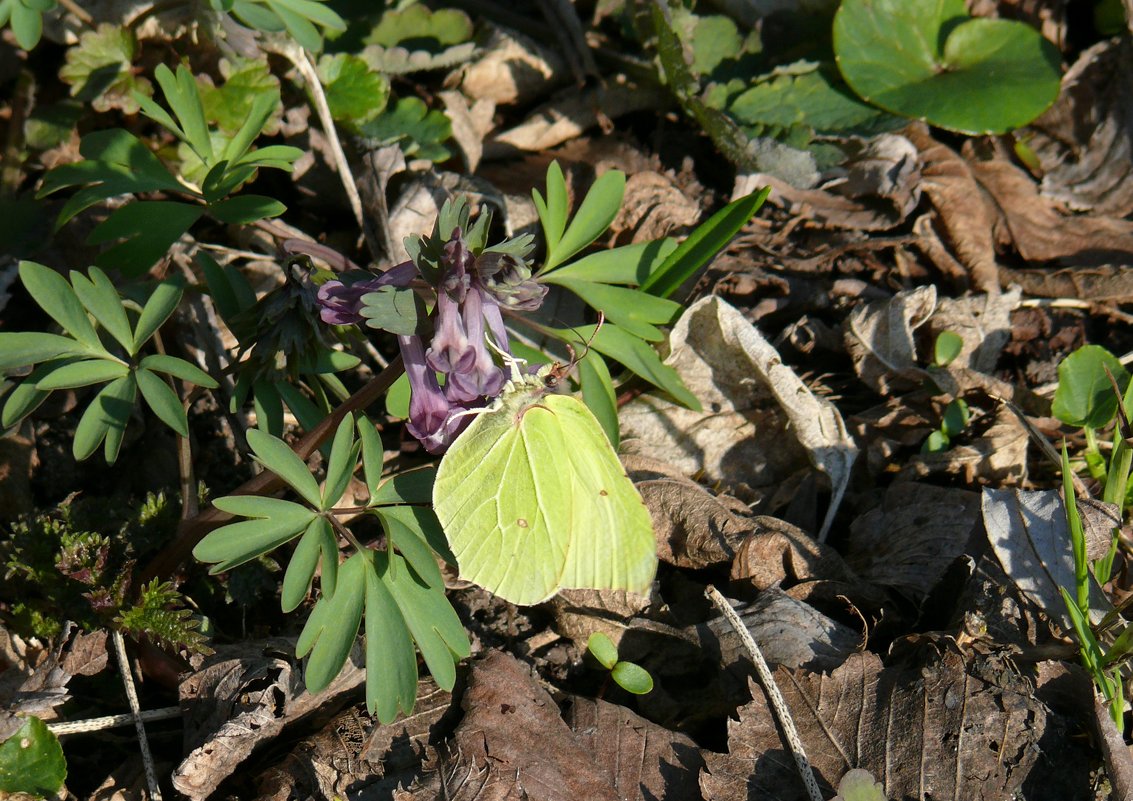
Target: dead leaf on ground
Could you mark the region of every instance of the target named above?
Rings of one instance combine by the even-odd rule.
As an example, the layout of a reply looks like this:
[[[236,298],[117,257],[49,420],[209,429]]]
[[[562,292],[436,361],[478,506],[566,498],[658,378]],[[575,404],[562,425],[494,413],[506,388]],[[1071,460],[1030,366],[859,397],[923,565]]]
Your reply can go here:
[[[867,769],[884,784],[887,798],[961,798],[970,801],[1000,801],[1025,788],[1030,774],[1044,749],[1060,748],[1046,708],[1028,693],[1001,688],[968,674],[962,656],[948,651],[941,661],[919,670],[884,668],[875,653],[854,653],[831,676],[781,669],[774,672],[820,785],[828,797],[840,778],[851,768]],[[752,683],[753,701],[739,710],[739,719],[729,721],[729,754],[706,753],[707,768],[701,777],[701,788],[708,801],[801,801],[807,797],[761,688]],[[1088,765],[1066,765],[1067,771],[1080,768],[1085,780]]]
[[[1042,193],[1074,210],[1125,217],[1133,210],[1133,84],[1126,78],[1133,70],[1133,41],[1128,37],[1117,37],[1096,44],[1082,52],[1075,63],[1063,77],[1059,97],[1050,109],[1029,126],[1024,140],[1038,158],[1043,170]]]
[[[1059,262],[1077,267],[1133,264],[1133,222],[1102,214],[1073,215],[1064,213],[1055,202],[1041,195],[1038,186],[1028,173],[1000,157],[980,158],[970,142],[962,149],[976,179],[997,207],[997,219],[993,229],[998,242],[1011,245],[1028,262]]]
[[[412,714],[399,716],[394,722],[383,725],[371,717],[363,704],[351,706],[339,714],[317,733],[300,741],[280,763],[266,770],[258,777],[259,801],[286,801],[291,798],[313,798],[331,801],[335,798],[358,797],[359,793],[375,798],[390,792],[399,785],[407,785],[419,777],[428,746],[438,744],[442,719],[452,706],[452,694],[440,689],[429,676],[418,681],[417,698]]]
[[[943,331],[952,331],[960,336],[963,343],[960,353],[951,364],[957,367],[964,367],[990,374],[994,372],[1003,348],[1012,337],[1011,312],[1019,305],[1022,293],[1017,287],[1009,291],[992,294],[967,295],[956,298],[945,297],[939,298],[927,328],[933,342]]]
[[[915,330],[926,323],[933,314],[936,307],[936,288],[932,284],[897,293],[893,298],[861,305],[851,311],[845,342],[859,377],[880,395],[898,394],[902,391],[917,388],[924,384],[927,374],[918,363]]]
[[[841,501],[858,450],[832,403],[814,394],[782,360],[768,341],[735,309],[717,297],[709,296],[693,304],[681,317],[670,336],[672,352],[668,359],[702,403],[705,412],[694,412],[647,395],[624,407],[620,415],[626,451],[659,454],[691,475],[703,470],[710,479],[737,485],[767,486],[789,475],[801,465],[791,455],[797,445],[813,465],[830,478],[833,492],[826,518],[818,535],[822,539]]]
[[[681,233],[696,224],[702,218],[702,210],[699,204],[683,192],[672,179],[658,172],[647,171],[631,174],[626,183],[623,202],[618,213],[610,227],[611,232],[628,242],[636,243],[650,241]]]
[[[185,750],[189,753],[173,773],[172,782],[177,790],[195,801],[208,797],[260,745],[271,741],[288,726],[323,707],[332,705],[345,694],[360,686],[365,679],[364,656],[360,645],[356,644],[344,668],[326,689],[316,694],[307,693],[302,680],[302,669],[294,655],[294,641],[282,638],[265,642],[250,641],[218,651],[203,667],[186,678],[179,689],[185,716]]]
[[[971,430],[963,432],[948,449],[940,452],[916,454],[901,469],[902,477],[919,479],[942,475],[962,478],[967,484],[1003,483],[1018,484],[1027,477],[1029,436],[1025,426],[1005,404],[999,404],[982,432],[975,436]]]
[[[555,49],[546,47],[516,31],[489,25],[489,31],[479,57],[473,62],[457,70],[446,79],[446,85],[459,86],[462,92],[474,101],[487,100],[499,105],[526,104],[544,95],[569,81],[570,75],[562,58]]]
[[[967,552],[980,519],[979,497],[975,492],[911,482],[900,482],[887,489],[881,504],[857,518],[851,526],[845,553],[846,563],[864,580],[895,589],[919,605],[925,600],[957,557]]]
[[[746,536],[737,551],[731,569],[732,582],[747,582],[759,592],[774,586],[789,587],[799,583],[820,579],[853,582],[859,579],[845,563],[840,553],[828,545],[817,541],[801,529],[783,520],[767,516],[758,516],[752,519],[754,530]]]
[[[702,763],[696,745],[684,735],[666,730],[624,709],[599,701],[576,699],[567,724],[551,696],[536,682],[526,667],[504,652],[493,652],[472,665],[467,689],[461,702],[466,714],[449,741],[438,749],[437,770],[409,791],[395,796],[400,799],[468,798],[511,799],[534,801],[616,801],[653,798],[695,798],[695,775]]]
[[[1076,585],[1072,548],[1062,495],[1055,490],[1033,491],[987,488],[982,494],[982,515],[988,538],[1004,570],[1011,581],[1066,632],[1073,630],[1059,587],[1073,594]],[[1095,506],[1091,512],[1083,515],[1088,554],[1095,560],[1109,548],[1112,527],[1120,524],[1120,517],[1104,514]],[[1091,620],[1097,621],[1113,607],[1091,576],[1090,581]]]
[[[949,246],[956,259],[967,271],[972,288],[987,293],[996,293],[1000,287],[994,241],[990,230],[996,212],[980,188],[967,161],[950,148],[934,139],[923,124],[912,124],[903,131],[921,153],[921,187],[936,213],[930,222],[938,231],[939,239]]]

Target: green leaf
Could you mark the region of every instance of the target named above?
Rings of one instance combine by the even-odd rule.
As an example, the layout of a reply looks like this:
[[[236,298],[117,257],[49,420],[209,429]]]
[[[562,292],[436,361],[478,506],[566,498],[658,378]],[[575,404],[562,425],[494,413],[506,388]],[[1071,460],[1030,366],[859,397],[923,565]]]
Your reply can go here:
[[[76,355],[92,356],[103,350],[100,348],[92,353],[91,349],[71,338],[52,334],[33,332],[0,332],[0,371],[9,371],[61,357]]]
[[[145,369],[137,369],[136,379],[143,398],[146,403],[158,418],[182,437],[189,437],[187,414],[182,402],[175,391],[163,380],[154,373]]]
[[[137,386],[132,373],[108,383],[96,396],[81,417],[73,438],[73,454],[76,460],[81,461],[89,457],[105,439],[105,458],[108,463],[113,463],[116,459],[123,435],[134,406]]]
[[[159,64],[155,70],[155,77],[163,92],[167,104],[176,117],[184,136],[184,140],[205,164],[211,166],[214,158],[212,142],[196,82],[190,70],[183,64],[179,64],[175,75],[165,64]]]
[[[411,397],[411,388],[407,374],[403,373],[393,384],[387,393],[385,399],[386,410],[391,417],[398,419],[407,419],[409,415],[409,409]],[[2,347],[0,347],[0,353],[2,353]],[[5,336],[0,333],[0,337]]]
[[[324,510],[333,508],[341,498],[353,476],[361,446],[354,446],[354,421],[349,413],[341,421],[336,431],[327,463],[325,483],[320,508]]]
[[[1060,89],[1061,59],[1058,48],[1029,25],[1011,20],[968,17],[963,0],[844,0],[834,19],[834,47],[840,69],[848,84],[864,99],[894,113],[923,120],[943,128],[972,135],[1005,133],[1032,121],[1054,102]]]
[[[941,430],[937,430],[930,433],[921,448],[921,452],[925,454],[936,453],[941,453],[948,450],[951,446],[951,442],[948,434]]]
[[[166,255],[170,248],[206,210],[202,206],[166,201],[137,201],[116,209],[90,233],[87,241],[91,244],[101,244],[120,239],[125,240],[102,253],[96,260],[98,265],[117,269],[130,278],[141,275]]]
[[[433,483],[436,473],[436,467],[426,467],[400,471],[382,481],[372,495],[369,505],[423,504],[431,503]],[[371,488],[370,479],[371,473],[367,472],[367,483]],[[373,468],[376,475],[380,469],[380,463]],[[375,454],[375,459],[380,453],[379,449]]]
[[[870,136],[898,128],[908,123],[901,117],[892,115],[859,99],[846,84],[834,63],[803,60],[787,66],[756,82],[730,100],[726,106],[726,111],[744,125],[759,131],[768,128],[786,130],[798,125],[819,134],[838,135],[852,134]]]
[[[131,27],[102,22],[95,30],[81,33],[77,44],[65,50],[65,64],[59,71],[59,78],[70,87],[71,96],[91,105],[95,111],[105,113],[116,109],[128,115],[136,114],[140,107],[135,97],[136,92],[148,97],[153,91],[149,81],[134,72],[133,63],[137,48],[137,42]]]
[[[451,138],[451,122],[442,112],[428,109],[423,101],[415,97],[405,97],[399,99],[393,108],[389,108],[358,127],[360,135],[369,139],[373,145],[398,144],[407,155],[441,162],[449,157],[449,151],[439,143]]]
[[[220,59],[219,68],[225,83],[216,87],[206,75],[197,76],[198,89],[206,119],[213,121],[223,132],[234,136],[248,124],[255,129],[250,138],[258,136],[269,125],[273,133],[282,114],[279,79],[272,73],[266,58],[253,59],[238,57],[231,59]],[[232,154],[226,149],[223,157],[230,161],[243,153]]]
[[[24,135],[27,146],[36,150],[46,150],[57,147],[68,141],[86,112],[84,104],[74,100],[65,99],[54,103],[38,104],[31,112],[24,126]]]
[[[1072,353],[1061,362],[1058,369],[1059,382],[1052,404],[1052,415],[1070,425],[1092,428],[1102,428],[1115,418],[1118,400],[1106,372],[1107,367],[1116,380],[1120,389],[1124,391],[1130,380],[1130,375],[1117,358],[1103,347],[1096,345],[1085,345]]]
[[[842,776],[838,786],[838,795],[831,801],[888,801],[882,785],[875,781],[874,777],[869,771],[862,769],[852,769]]]
[[[456,682],[455,661],[470,654],[471,646],[461,622],[445,596],[443,588],[430,587],[417,577],[399,555],[389,555],[389,568],[378,576],[389,590],[396,602],[433,678],[442,689],[450,690]]]
[[[963,347],[963,338],[955,332],[946,329],[937,336],[934,347],[934,366],[945,367],[952,363],[961,354]]]
[[[410,336],[415,334],[421,321],[426,318],[426,310],[414,290],[408,287],[399,287],[387,285],[367,294],[362,297],[361,317],[365,318],[367,327],[383,330],[396,334]]]
[[[89,279],[76,271],[71,271],[70,276],[72,286],[81,303],[110,334],[132,355],[134,355],[132,330],[120,297],[112,282],[98,267],[91,267]]]
[[[718,211],[693,231],[642,284],[641,290],[663,297],[670,296],[716,256],[751,218],[770,194],[770,186],[734,201]]]
[[[135,325],[133,339],[133,352],[137,353],[141,348],[154,334],[175,310],[180,302],[184,289],[183,280],[179,277],[160,282],[149,296]]]
[[[545,279],[551,281],[577,280],[608,284],[641,285],[672,253],[678,246],[675,240],[667,238],[658,240],[598,251],[557,269]]]
[[[272,498],[253,498],[249,496],[229,496],[213,501],[216,507],[231,514],[254,515],[257,519],[247,520],[222,526],[206,535],[194,549],[192,554],[200,561],[215,564],[210,573],[224,572],[272,550],[297,536],[306,529],[316,516],[314,512],[301,505]],[[274,502],[270,505],[247,503],[248,500]]]
[[[369,494],[371,503],[381,480],[384,464],[384,455],[381,440],[373,423],[362,414],[356,423],[360,441],[362,447],[361,451],[364,477]],[[426,497],[431,498],[431,487]]]
[[[15,425],[41,405],[51,393],[47,391],[39,390],[36,385],[38,381],[55,369],[68,363],[68,360],[46,362],[38,367],[18,385],[9,392],[0,413],[0,427],[9,428]],[[0,334],[1,339],[5,334]]]
[[[614,359],[645,380],[669,393],[680,404],[695,410],[700,410],[699,401],[684,385],[679,376],[673,368],[663,364],[657,354],[647,343],[612,324],[605,324],[595,333],[595,326],[583,326],[576,329],[562,330],[557,332],[560,337],[581,346],[593,337],[591,347],[604,355]]]
[[[966,429],[970,420],[970,413],[968,405],[962,398],[955,398],[946,407],[942,419],[941,431],[948,437],[955,437]]]
[[[555,272],[544,277],[544,282],[564,286],[584,300],[589,306],[604,313],[607,320],[620,326],[635,336],[648,341],[661,341],[665,336],[653,324],[667,324],[675,321],[683,309],[681,304],[633,289],[567,278],[563,281]]]
[[[382,507],[375,510],[385,529],[389,542],[393,543],[415,572],[427,586],[443,590],[444,582],[434,554],[438,554],[451,564],[455,562],[436,516],[429,508],[403,505]]]
[[[611,670],[611,676],[617,684],[627,691],[637,695],[649,694],[653,689],[653,680],[650,674],[643,668],[632,662],[619,661]]]
[[[606,363],[596,351],[591,349],[578,361],[579,377],[584,402],[598,420],[616,453],[620,442],[620,432],[617,402],[612,380]]]
[[[67,774],[67,767],[62,749],[57,738],[39,718],[29,717],[11,736],[0,745],[0,793],[25,794],[37,797],[52,797],[61,789]]]
[[[372,714],[376,713],[380,722],[391,723],[400,710],[409,715],[415,705],[418,676],[416,655],[410,633],[395,599],[376,571],[386,572],[388,557],[384,552],[374,554],[375,567],[366,571],[366,606],[365,623],[366,645],[366,706]]]
[[[548,248],[548,254],[540,273],[549,272],[593,242],[608,228],[620,209],[625,187],[625,174],[617,170],[609,170],[594,182],[566,230],[553,249]]]
[[[1113,643],[1105,653],[1103,660],[1103,665],[1107,667],[1133,653],[1133,623],[1125,627]]]
[[[88,349],[96,352],[104,349],[77,295],[64,278],[52,269],[31,261],[20,261],[18,270],[22,283],[37,304],[69,334]]]
[[[373,118],[385,108],[389,95],[389,82],[383,75],[371,70],[368,64],[357,56],[344,53],[339,53],[332,56],[324,56],[319,60],[318,72],[325,89],[328,106],[335,120],[361,123]]]
[[[162,354],[154,354],[144,357],[138,364],[138,368],[167,374],[198,386],[215,390],[219,384],[206,373],[183,359]]]
[[[318,485],[305,463],[280,439],[258,429],[249,429],[246,435],[248,443],[252,448],[258,460],[269,470],[275,473],[315,508],[320,508],[322,500]]]
[[[24,4],[21,0],[13,0],[10,6],[10,23],[17,42],[22,49],[31,50],[37,45],[42,35],[42,11]]]
[[[618,654],[616,646],[604,632],[596,631],[590,635],[587,645],[587,649],[602,666],[611,671],[618,662]]]
[[[282,586],[281,602],[282,612],[290,612],[297,608],[307,596],[320,556],[324,551],[323,545],[324,537],[329,534],[333,538],[328,520],[317,516],[310,523],[301,538],[292,555],[285,574]],[[328,596],[334,594],[327,591]]]
[[[45,391],[74,388],[103,383],[125,376],[130,372],[130,368],[120,361],[107,359],[90,359],[70,363],[54,370],[35,385],[37,389]]]
[[[458,9],[444,8],[433,11],[421,4],[415,4],[399,9],[392,8],[383,12],[380,21],[363,40],[364,44],[377,44],[387,48],[407,43],[417,46],[433,45],[437,48],[447,47],[468,41],[472,38],[474,31],[472,22],[466,14]]]
[[[286,211],[286,206],[273,198],[251,194],[245,194],[226,199],[209,205],[208,212],[214,218],[222,222],[230,224],[248,224],[260,220],[279,216]]]
[[[322,47],[322,39],[317,29],[307,18],[289,8],[280,0],[263,0],[283,23],[289,35],[303,48],[309,51],[318,52]]]
[[[548,167],[546,179],[547,200],[542,197],[536,189],[532,191],[533,198],[543,230],[546,249],[548,253],[556,249],[565,230],[569,215],[569,200],[564,175],[556,159]]]
[[[358,632],[366,599],[366,573],[369,568],[367,554],[355,553],[340,567],[336,591],[332,597],[321,596],[297,641],[296,652],[300,657],[310,653],[304,675],[307,691],[315,693],[325,689],[338,674],[349,656]]]

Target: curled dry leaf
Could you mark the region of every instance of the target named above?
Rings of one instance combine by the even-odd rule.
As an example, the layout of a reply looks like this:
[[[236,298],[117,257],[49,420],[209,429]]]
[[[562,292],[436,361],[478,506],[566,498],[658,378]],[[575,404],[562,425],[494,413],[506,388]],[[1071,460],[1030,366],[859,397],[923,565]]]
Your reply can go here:
[[[997,215],[994,208],[980,188],[967,161],[950,148],[934,139],[923,124],[915,124],[907,127],[904,132],[920,151],[922,163],[922,189],[936,213],[933,222],[940,240],[949,246],[956,260],[966,268],[971,286],[981,292],[996,293],[1000,285],[991,225]]]
[[[964,151],[975,177],[995,203],[999,215],[994,228],[997,240],[1010,245],[1026,260],[1037,262],[1057,261],[1078,267],[1118,264],[1133,264],[1133,222],[1115,217],[1098,214],[1082,215],[1068,215],[1053,201],[1041,195],[1038,186],[1028,173],[1002,158],[981,159],[976,156],[974,148],[966,145]]]
[[[634,173],[627,180],[623,202],[617,216],[611,224],[611,231],[625,237],[629,233],[628,241],[635,243],[655,240],[666,237],[695,225],[703,217],[700,205],[681,190],[672,179],[658,172],[648,171]]]
[[[920,670],[884,668],[876,654],[856,653],[830,675],[778,669],[775,675],[824,794],[831,797],[838,780],[852,767],[868,770],[885,785],[886,798],[961,798],[973,801],[1000,801],[1025,788],[1043,749],[1057,748],[1063,732],[1051,723],[1049,711],[1029,693],[1001,688],[969,674],[961,656],[948,651],[941,660]],[[752,682],[752,702],[739,709],[739,719],[729,721],[728,754],[705,753],[707,767],[700,777],[705,799],[757,799],[764,801],[802,801],[807,797],[762,690]],[[1086,772],[1088,765],[1068,766]]]
[[[446,82],[450,85],[458,85],[464,94],[475,101],[487,100],[499,105],[524,104],[531,102],[568,82],[571,77],[565,63],[556,50],[546,47],[516,31],[491,26],[479,58],[450,75]]]
[[[800,466],[791,456],[795,445],[830,479],[834,493],[819,538],[825,533],[844,493],[857,450],[836,407],[810,390],[742,314],[719,298],[709,296],[692,305],[678,321],[670,337],[672,352],[666,363],[674,367],[705,408],[705,412],[694,412],[654,398],[643,397],[624,408],[620,417],[627,452],[659,454],[690,474],[702,471],[711,479],[734,484],[768,485],[779,482]]]
[[[793,598],[781,590],[773,587],[761,592],[754,602],[740,606],[736,611],[770,665],[805,669],[817,672],[828,672],[843,664],[848,656],[861,646],[861,638],[852,629],[827,617],[808,604]],[[709,622],[708,628],[717,638],[721,663],[729,670],[753,674],[750,657],[739,635],[721,615]]]
[[[1063,76],[1061,92],[1055,104],[1027,129],[1026,143],[1035,153],[1043,170],[1042,193],[1074,210],[1125,217],[1133,211],[1133,86],[1126,78],[1133,69],[1133,41],[1126,36],[1100,42],[1083,51],[1069,71]]]
[[[800,583],[819,579],[841,581],[852,583],[859,580],[837,551],[825,544],[817,542],[798,527],[774,517],[758,516],[752,520],[755,529],[746,536],[736,553],[731,570],[732,582],[747,581],[759,592],[774,586],[788,587]]]
[[[360,645],[356,644],[343,670],[324,691],[316,694],[307,693],[301,677],[302,671],[294,656],[294,640],[280,639],[266,642],[246,642],[218,652],[199,670],[188,676],[178,689],[185,712],[185,742],[188,755],[173,773],[172,782],[177,790],[195,801],[206,798],[261,744],[270,741],[286,727],[361,685],[365,679],[364,656]]]
[[[845,554],[848,565],[864,579],[896,590],[918,604],[924,601],[956,558],[968,550],[979,523],[979,496],[974,492],[911,482],[893,484],[887,491],[881,504],[857,518],[852,524]]]
[[[1072,591],[1075,586],[1074,560],[1063,499],[1057,490],[1027,491],[1015,489],[984,489],[982,499],[982,513],[988,539],[1009,579],[1067,632],[1073,630],[1059,587]],[[1091,513],[1082,515],[1088,550],[1096,560],[1109,546],[1112,526],[1120,526],[1120,517],[1112,512],[1100,515],[1096,505]],[[1090,581],[1091,620],[1097,621],[1113,607],[1091,576]]]
[[[914,331],[929,320],[936,307],[936,288],[931,284],[900,292],[890,299],[868,303],[855,308],[850,316],[845,341],[856,371],[863,381],[881,395],[895,394],[903,389],[919,388],[924,382],[927,374],[918,364]]]
[[[1018,483],[1027,476],[1028,434],[1024,425],[1009,408],[1001,404],[996,410],[989,426],[978,436],[965,435],[964,440],[941,452],[915,455],[902,469],[902,475],[919,479],[934,475],[960,476],[968,483]]]

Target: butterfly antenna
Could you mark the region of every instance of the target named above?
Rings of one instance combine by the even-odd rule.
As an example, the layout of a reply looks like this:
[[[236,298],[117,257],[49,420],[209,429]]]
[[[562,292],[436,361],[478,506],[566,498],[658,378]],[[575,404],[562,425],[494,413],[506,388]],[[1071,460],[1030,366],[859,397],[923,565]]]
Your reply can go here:
[[[573,369],[578,362],[585,358],[591,348],[592,343],[605,320],[604,312],[599,309],[597,322],[591,335],[583,343],[584,349],[581,356],[577,356],[575,349],[569,342],[564,343],[568,351],[570,358],[568,369]],[[571,330],[578,336],[580,341],[584,339],[577,329],[572,327]]]

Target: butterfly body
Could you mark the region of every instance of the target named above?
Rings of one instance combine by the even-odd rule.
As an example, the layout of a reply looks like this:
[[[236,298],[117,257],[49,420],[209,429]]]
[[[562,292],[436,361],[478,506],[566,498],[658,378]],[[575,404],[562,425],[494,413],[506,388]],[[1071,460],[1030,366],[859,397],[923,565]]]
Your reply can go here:
[[[496,402],[476,418],[452,446],[439,467],[434,486],[434,507],[458,563],[461,576],[512,602],[523,605],[539,603],[565,588],[648,590],[656,570],[655,542],[650,515],[596,419],[580,400],[548,391],[556,373],[547,367],[537,376],[514,376]]]

